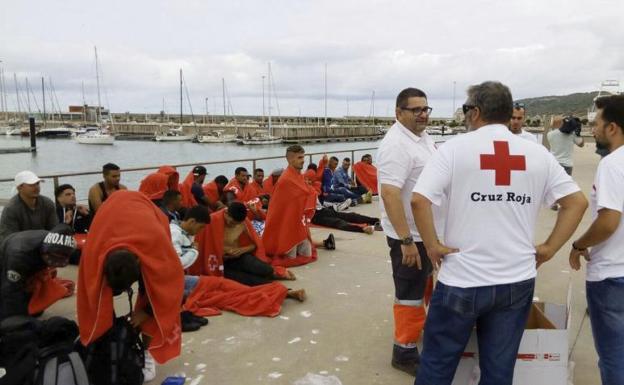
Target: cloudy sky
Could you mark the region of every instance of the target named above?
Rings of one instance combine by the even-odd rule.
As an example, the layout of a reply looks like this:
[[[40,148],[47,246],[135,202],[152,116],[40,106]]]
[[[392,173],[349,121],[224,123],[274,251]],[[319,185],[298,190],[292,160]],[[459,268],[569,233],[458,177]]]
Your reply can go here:
[[[207,97],[209,112],[223,113],[221,79],[225,78],[233,111],[238,114],[262,114],[262,80],[270,60],[281,115],[324,115],[324,67],[328,67],[328,114],[334,116],[352,115],[370,115],[373,90],[375,94],[375,115],[391,115],[394,96],[404,87],[416,86],[428,93],[434,116],[450,116],[453,103],[453,85],[456,81],[456,106],[463,102],[467,85],[486,80],[499,80],[510,86],[515,99],[595,90],[604,79],[624,79],[624,29],[622,25],[623,1],[540,0],[407,1],[353,0],[190,0],[111,0],[94,2],[82,0],[2,0],[0,14],[0,65],[4,69],[10,110],[15,108],[14,72],[24,95],[26,77],[32,84],[40,84],[40,76],[51,77],[61,106],[82,103],[81,85],[84,81],[86,102],[96,104],[95,76],[93,46],[97,46],[107,102],[114,112],[159,112],[164,102],[168,113],[179,111],[178,70],[183,68],[194,113],[204,113]]]

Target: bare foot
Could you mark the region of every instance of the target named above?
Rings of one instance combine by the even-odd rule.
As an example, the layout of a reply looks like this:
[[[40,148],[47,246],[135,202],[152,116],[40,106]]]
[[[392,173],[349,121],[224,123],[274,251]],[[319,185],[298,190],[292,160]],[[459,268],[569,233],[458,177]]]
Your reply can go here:
[[[285,272],[284,279],[289,280],[296,280],[296,278],[295,274],[291,271],[290,270],[286,270]]]
[[[367,226],[363,228],[363,232],[370,235],[374,233],[375,229],[374,230],[374,226]]]
[[[287,297],[290,298],[298,300],[300,302],[304,302],[306,299],[306,293],[304,289],[293,290],[289,289],[287,293]]]

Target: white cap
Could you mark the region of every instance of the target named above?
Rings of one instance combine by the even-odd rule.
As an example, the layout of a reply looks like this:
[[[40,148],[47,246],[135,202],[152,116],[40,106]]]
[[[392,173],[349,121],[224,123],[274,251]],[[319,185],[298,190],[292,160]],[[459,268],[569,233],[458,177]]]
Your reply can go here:
[[[34,184],[43,181],[36,174],[31,171],[25,170],[27,171],[22,171],[16,174],[15,179],[15,186],[18,187],[23,184]]]

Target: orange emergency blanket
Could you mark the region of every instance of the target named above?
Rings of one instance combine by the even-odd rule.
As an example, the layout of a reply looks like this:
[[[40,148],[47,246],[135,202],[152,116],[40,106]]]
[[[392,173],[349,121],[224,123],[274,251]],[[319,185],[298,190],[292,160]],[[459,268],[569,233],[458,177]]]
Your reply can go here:
[[[192,169],[184,180],[179,186],[179,190],[182,196],[182,203],[183,207],[188,208],[198,205],[198,203],[193,195],[191,190],[194,182],[194,177]]]
[[[208,198],[208,199],[212,205],[217,204],[215,203],[221,199],[217,183],[214,180],[204,185],[203,188],[204,193]]]
[[[149,199],[154,200],[161,199],[167,190],[178,190],[179,175],[175,168],[168,166],[161,166],[156,173],[149,174],[142,180],[139,187],[139,191],[145,194]]]
[[[57,278],[55,268],[46,268],[36,273],[28,282],[27,289],[31,294],[31,296],[28,307],[28,314],[33,315],[42,312],[60,299],[73,295],[75,286],[73,281]]]
[[[269,207],[263,239],[264,244],[267,255],[271,258],[272,264],[286,267],[302,265],[315,261],[317,257],[316,247],[312,246],[312,256],[298,256],[290,259],[286,254],[295,246],[307,239],[312,243],[309,232],[309,222],[315,212],[316,194],[306,183],[302,174],[297,170],[289,166],[282,174],[272,196]]]
[[[225,186],[223,191],[230,191],[234,193],[236,200],[243,203],[248,201],[256,197],[253,195],[255,190],[250,189],[248,185],[243,186],[235,177],[229,181],[229,183]]]
[[[173,247],[167,217],[142,193],[122,190],[109,197],[99,210],[87,236],[87,241],[82,253],[79,269],[77,293],[77,309],[81,343],[86,345],[98,339],[112,326],[113,316],[113,292],[106,282],[103,271],[107,255],[114,250],[126,249],[138,256],[141,272],[146,294],[138,296],[135,310],[139,310],[149,302],[153,315],[141,325],[141,331],[153,338],[148,349],[157,362],[163,363],[180,355],[181,346],[180,309],[182,302],[184,282],[184,273],[178,256]]]
[[[366,188],[374,194],[378,194],[377,174],[377,170],[375,166],[360,161],[353,165],[353,169],[358,181]]]

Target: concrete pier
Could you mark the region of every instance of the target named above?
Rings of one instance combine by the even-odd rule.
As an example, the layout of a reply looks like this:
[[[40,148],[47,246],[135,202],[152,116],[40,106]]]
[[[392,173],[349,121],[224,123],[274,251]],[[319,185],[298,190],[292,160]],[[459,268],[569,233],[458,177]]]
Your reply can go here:
[[[392,302],[394,297],[388,249],[382,232],[369,235],[332,230],[336,237],[337,251],[320,250],[318,262],[292,269],[299,279],[284,282],[290,288],[306,288],[309,299],[303,303],[285,300],[280,316],[274,318],[244,317],[229,313],[210,318],[210,324],[196,332],[183,334],[182,356],[157,368],[157,377],[152,384],[160,384],[165,377],[183,373],[196,384],[292,384],[308,375],[334,376],[340,381],[331,384],[357,385],[382,384],[413,384],[413,378],[392,368],[390,363],[393,334]],[[569,242],[553,259],[539,269],[535,295],[543,301],[565,304],[568,284],[572,284],[573,291],[569,336],[570,348],[578,337],[571,359],[575,364],[574,385],[600,385],[597,361],[588,318],[580,326],[586,310],[584,271],[573,272],[568,265]],[[574,151],[574,176],[585,194],[589,194],[599,157],[594,154],[594,143],[587,143],[585,147]],[[554,224],[557,213],[545,208],[541,211],[536,232],[536,242],[544,241]],[[75,296],[61,301],[45,312],[44,317],[59,315],[75,318]],[[373,204],[357,206],[354,211],[373,216],[379,216],[378,204],[374,200]],[[61,276],[75,280],[78,268],[72,266],[59,270]],[[120,295],[116,303],[119,315],[127,311],[127,299]],[[586,229],[591,222],[589,210],[573,239]],[[311,231],[315,239],[324,238],[331,231],[316,228]]]

